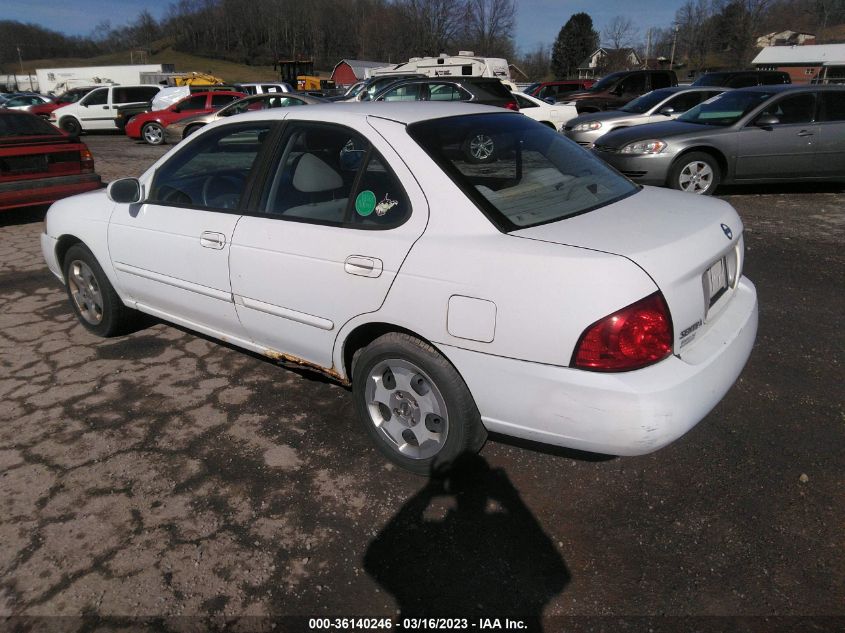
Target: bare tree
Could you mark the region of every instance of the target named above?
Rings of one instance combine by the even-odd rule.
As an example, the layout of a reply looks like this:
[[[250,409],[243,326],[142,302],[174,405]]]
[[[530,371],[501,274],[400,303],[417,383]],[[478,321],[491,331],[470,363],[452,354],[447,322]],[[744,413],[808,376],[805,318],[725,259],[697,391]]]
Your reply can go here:
[[[516,9],[514,0],[468,0],[465,9],[465,42],[470,45],[476,53],[489,56],[505,56],[513,52],[513,35]]]
[[[605,40],[612,48],[618,49],[631,46],[633,41],[637,34],[637,30],[634,25],[633,21],[629,18],[624,16],[615,16],[606,27],[603,32]]]

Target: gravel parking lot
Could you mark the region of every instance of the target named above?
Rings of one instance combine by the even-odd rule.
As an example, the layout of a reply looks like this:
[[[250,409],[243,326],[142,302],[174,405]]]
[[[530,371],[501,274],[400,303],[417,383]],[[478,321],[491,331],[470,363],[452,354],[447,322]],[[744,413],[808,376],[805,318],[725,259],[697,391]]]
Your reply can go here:
[[[718,407],[683,439],[655,454],[632,458],[605,458],[493,438],[482,451],[475,476],[437,484],[398,470],[383,462],[356,424],[350,392],[315,375],[287,370],[268,360],[173,326],[156,322],[126,337],[102,341],[74,321],[63,289],[42,263],[39,244],[44,208],[0,214],[0,420],[0,618],[0,630],[45,623],[21,616],[148,616],[160,629],[189,630],[198,620],[174,616],[231,616],[390,617],[430,614],[467,617],[472,629],[481,617],[518,616],[548,630],[629,630],[645,622],[654,630],[693,630],[668,616],[750,616],[740,624],[717,618],[701,620],[696,630],[843,630],[845,626],[845,421],[842,316],[845,312],[845,186],[734,187],[721,193],[740,211],[746,226],[746,274],[757,285],[761,307],[758,343],[740,380]],[[86,136],[104,180],[140,173],[167,149],[141,145],[121,136]],[[255,618],[233,630],[308,630],[307,622]],[[564,616],[654,616],[651,620],[557,619]],[[91,627],[71,620],[51,620],[63,630]],[[762,617],[815,617],[813,621]]]

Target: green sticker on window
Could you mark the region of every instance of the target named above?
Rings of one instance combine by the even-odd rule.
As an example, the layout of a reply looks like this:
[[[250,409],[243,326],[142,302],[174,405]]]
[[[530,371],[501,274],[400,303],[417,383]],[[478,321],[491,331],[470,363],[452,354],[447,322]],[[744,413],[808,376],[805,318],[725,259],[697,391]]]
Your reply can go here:
[[[359,193],[355,201],[355,208],[357,213],[361,216],[369,216],[375,210],[376,204],[376,197],[374,193],[368,189]]]

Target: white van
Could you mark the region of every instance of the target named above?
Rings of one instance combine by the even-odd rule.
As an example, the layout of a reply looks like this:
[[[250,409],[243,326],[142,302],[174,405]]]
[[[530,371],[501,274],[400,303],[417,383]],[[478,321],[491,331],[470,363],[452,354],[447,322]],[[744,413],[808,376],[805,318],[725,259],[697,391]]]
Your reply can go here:
[[[161,87],[156,85],[141,85],[131,86],[114,85],[96,88],[78,101],[56,109],[50,115],[50,122],[72,135],[78,135],[81,131],[100,130],[117,130],[116,120],[118,112],[118,106],[150,102],[159,91]]]
[[[417,73],[432,77],[457,76],[494,77],[506,82],[510,81],[509,66],[507,60],[502,58],[494,58],[476,57],[472,51],[460,51],[457,56],[450,56],[444,53],[437,57],[412,58],[407,62],[395,65],[376,68],[370,71],[370,76],[379,76],[397,74]]]
[[[293,88],[289,84],[282,82],[275,83],[271,82],[257,82],[255,83],[240,83],[234,84],[236,89],[249,95],[261,94],[279,92],[293,92]]]

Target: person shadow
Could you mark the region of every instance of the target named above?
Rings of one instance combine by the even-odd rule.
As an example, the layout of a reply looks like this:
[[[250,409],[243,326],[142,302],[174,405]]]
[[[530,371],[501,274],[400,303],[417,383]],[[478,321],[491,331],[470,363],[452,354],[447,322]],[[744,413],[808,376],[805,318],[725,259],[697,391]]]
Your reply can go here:
[[[494,469],[479,455],[461,456],[448,470],[434,472],[427,485],[412,497],[375,537],[364,555],[364,569],[385,590],[394,596],[399,606],[399,618],[467,618],[470,628],[481,628],[483,619],[498,618],[505,629],[504,618],[522,621],[528,631],[542,631],[542,612],[546,604],[564,589],[570,579],[569,571],[557,549],[523,501],[504,470]]]

